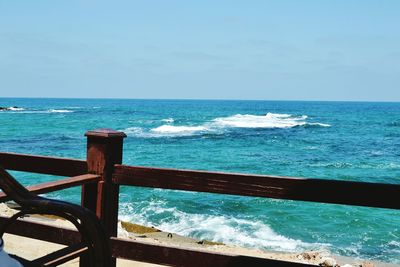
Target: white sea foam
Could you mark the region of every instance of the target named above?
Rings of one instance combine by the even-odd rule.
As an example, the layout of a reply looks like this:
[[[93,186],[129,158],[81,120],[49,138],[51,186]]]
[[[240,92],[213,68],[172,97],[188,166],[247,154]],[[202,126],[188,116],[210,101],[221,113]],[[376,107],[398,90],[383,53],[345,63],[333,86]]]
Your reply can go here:
[[[206,127],[202,126],[175,126],[167,124],[148,130],[140,127],[131,127],[120,130],[124,132],[129,136],[132,136],[146,138],[151,138],[172,137],[181,137],[199,135],[210,130]]]
[[[391,254],[399,254],[400,252],[400,243],[399,241],[395,241],[393,240],[389,242],[388,243],[388,244],[384,246],[387,251]],[[399,262],[400,264],[400,260],[399,258]]]
[[[74,111],[62,109],[51,109],[49,110],[48,111],[48,112],[53,113],[71,113]]]
[[[400,241],[395,241],[393,240],[389,242],[388,245],[396,247],[400,249]]]
[[[122,130],[125,134],[129,135],[133,135],[137,136],[139,135],[143,135],[143,129],[140,127],[131,127],[127,128],[123,130]]]
[[[163,119],[160,121],[168,123],[173,123],[174,121],[174,119],[172,118],[166,118],[168,119]]]
[[[306,125],[315,126],[327,127],[331,127],[331,125],[322,123],[306,123]]]
[[[307,127],[330,127],[329,124],[314,122],[307,122],[308,116],[305,115],[297,116],[286,114],[267,113],[266,115],[237,114],[232,116],[216,118],[201,125],[171,125],[174,122],[172,118],[162,120],[169,123],[155,128],[153,128],[147,131],[142,130],[139,134],[142,137],[170,137],[189,136],[214,133],[220,133],[233,128],[263,128],[267,129],[280,128],[290,128],[302,126]],[[137,131],[132,132],[130,127],[122,131],[130,131],[132,135],[139,136]]]
[[[325,245],[321,244],[311,244],[303,242],[300,240],[292,239],[276,233],[271,227],[263,222],[255,220],[237,218],[220,215],[198,214],[191,214],[181,211],[174,207],[167,207],[163,201],[153,201],[144,204],[141,209],[135,208],[131,205],[127,204],[120,210],[126,214],[120,219],[131,221],[135,223],[156,227],[163,231],[175,233],[196,238],[200,240],[203,239],[229,244],[255,248],[266,248],[283,251],[298,251],[304,249],[309,249]],[[165,217],[158,222],[151,222],[150,217],[154,215]]]
[[[14,111],[21,111],[26,110],[24,108],[16,107],[11,107],[7,108],[7,110]]]
[[[259,221],[254,221],[229,217],[198,214],[188,214],[181,212],[176,215],[178,220],[174,222],[163,222],[158,226],[163,230],[173,232],[188,236],[193,236],[201,239],[205,239],[224,243],[249,247],[256,247],[260,248],[265,247],[287,251],[293,251],[305,246],[303,242],[285,237],[276,233],[267,225]]]
[[[298,126],[306,125],[307,123],[306,121],[307,117],[306,115],[300,116],[292,116],[288,114],[282,114],[268,113],[263,116],[244,114],[246,115],[238,114],[228,117],[217,118],[212,121],[218,125],[223,127],[246,128],[290,128]]]
[[[205,126],[179,126],[167,125],[163,125],[156,128],[154,128],[150,130],[151,132],[163,135],[170,135],[177,136],[175,135],[182,136],[188,136],[193,135],[197,133],[204,132],[209,130],[210,129]]]

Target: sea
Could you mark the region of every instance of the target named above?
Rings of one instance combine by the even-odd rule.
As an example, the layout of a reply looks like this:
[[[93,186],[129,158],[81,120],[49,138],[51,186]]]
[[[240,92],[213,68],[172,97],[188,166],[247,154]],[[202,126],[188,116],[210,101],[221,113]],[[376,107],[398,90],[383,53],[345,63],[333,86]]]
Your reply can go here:
[[[348,102],[188,100],[82,99],[0,98],[0,106],[10,108],[0,112],[0,151],[86,159],[86,131],[99,128],[112,128],[126,133],[123,163],[131,165],[300,177],[381,183],[400,184],[400,103]],[[119,214],[120,219],[199,239],[258,249],[292,252],[298,252],[318,249],[345,256],[396,263],[400,263],[400,210],[395,210],[248,197],[124,186],[121,188]],[[59,179],[54,176],[13,172],[21,183],[28,185]],[[80,203],[80,188],[72,188],[46,195],[53,198]]]

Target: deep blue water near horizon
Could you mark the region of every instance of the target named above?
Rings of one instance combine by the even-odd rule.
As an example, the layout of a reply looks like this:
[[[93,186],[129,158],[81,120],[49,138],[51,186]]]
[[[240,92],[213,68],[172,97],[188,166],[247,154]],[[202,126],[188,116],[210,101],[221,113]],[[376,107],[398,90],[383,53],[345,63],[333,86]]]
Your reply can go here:
[[[88,130],[99,128],[111,128],[123,131],[128,135],[124,144],[124,164],[187,169],[192,169],[346,180],[400,184],[400,103],[343,102],[261,101],[176,100],[72,99],[40,99],[0,98],[0,107],[18,106],[16,110],[0,111],[0,151],[78,158],[84,159],[86,155],[86,140],[83,135]],[[154,189],[122,187],[120,198],[120,218],[126,220],[197,238],[223,242],[230,244],[284,251],[299,251],[322,248],[342,255],[400,263],[400,211],[280,200]],[[57,177],[13,172],[20,181],[27,185],[57,179]],[[53,197],[79,203],[81,190],[74,188],[50,194]]]

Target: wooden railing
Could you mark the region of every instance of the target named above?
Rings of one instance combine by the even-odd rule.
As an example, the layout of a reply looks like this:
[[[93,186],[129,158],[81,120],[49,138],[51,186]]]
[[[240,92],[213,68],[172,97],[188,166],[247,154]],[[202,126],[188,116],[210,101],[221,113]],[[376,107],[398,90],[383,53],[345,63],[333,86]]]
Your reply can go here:
[[[299,178],[195,171],[141,167],[121,165],[124,133],[106,129],[87,132],[87,161],[80,160],[9,153],[0,153],[0,165],[10,170],[73,177],[28,187],[29,190],[39,193],[47,193],[75,186],[82,186],[82,205],[94,211],[103,223],[107,231],[111,237],[110,241],[115,264],[115,259],[119,258],[173,266],[310,266],[305,264],[287,262],[246,256],[217,253],[164,245],[152,245],[141,241],[121,239],[117,237],[119,190],[120,185],[147,187],[248,196],[273,198],[374,207],[379,208],[400,209],[400,185]],[[27,221],[19,221],[9,228],[9,233],[56,243],[68,245],[78,241],[79,235],[76,231]],[[7,196],[0,194],[0,201],[6,200]],[[81,258],[80,266],[85,266],[85,258]],[[6,217],[0,217],[0,221],[4,221]]]

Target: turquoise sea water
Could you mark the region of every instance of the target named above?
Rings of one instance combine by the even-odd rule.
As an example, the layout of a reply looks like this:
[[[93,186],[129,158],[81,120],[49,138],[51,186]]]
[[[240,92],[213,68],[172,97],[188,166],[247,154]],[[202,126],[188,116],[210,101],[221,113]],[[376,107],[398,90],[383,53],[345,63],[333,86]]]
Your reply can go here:
[[[124,148],[124,164],[262,174],[400,184],[400,103],[322,102],[155,100],[27,99],[0,98],[0,106],[17,106],[21,109],[0,112],[0,151],[80,158],[85,159],[86,140],[83,135],[88,130],[98,128],[111,128],[124,131],[127,135]],[[123,187],[121,191],[120,218],[201,239],[206,239],[244,246],[285,251],[302,251],[321,247],[342,255],[400,263],[400,211],[289,201],[154,189]],[[57,177],[14,172],[19,180],[26,185],[56,179]],[[78,187],[51,194],[52,197],[79,202],[80,192]]]

